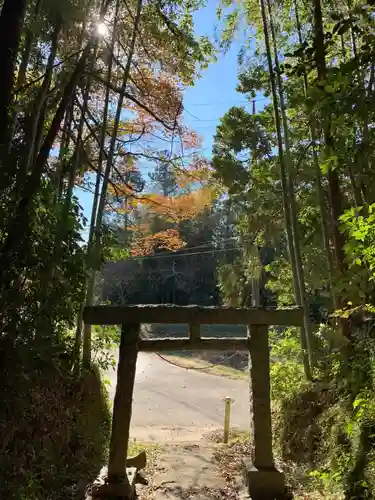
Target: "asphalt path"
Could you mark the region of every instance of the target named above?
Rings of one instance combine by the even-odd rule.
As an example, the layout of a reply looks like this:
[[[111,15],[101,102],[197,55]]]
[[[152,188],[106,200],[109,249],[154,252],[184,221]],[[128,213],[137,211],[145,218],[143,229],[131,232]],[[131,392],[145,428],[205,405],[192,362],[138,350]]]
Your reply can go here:
[[[242,380],[234,380],[190,369],[181,368],[168,363],[152,353],[140,353],[138,357],[133,404],[131,427],[131,437],[138,440],[157,441],[167,440],[180,441],[187,441],[198,440],[209,431],[223,428],[224,414],[224,401],[227,396],[232,397],[231,416],[231,427],[248,431],[250,424],[249,393],[249,387],[247,382]],[[110,397],[113,402],[116,384],[116,369],[111,369],[105,374],[110,383],[108,387]]]

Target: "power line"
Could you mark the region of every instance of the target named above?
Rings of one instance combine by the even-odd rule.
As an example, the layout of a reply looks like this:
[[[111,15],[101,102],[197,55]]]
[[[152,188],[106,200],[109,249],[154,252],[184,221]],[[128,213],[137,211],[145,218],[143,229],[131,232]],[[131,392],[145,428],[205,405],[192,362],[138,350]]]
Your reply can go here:
[[[217,121],[221,119],[223,117],[220,117],[216,119],[202,119],[198,117],[192,113],[185,107],[184,106],[184,111],[192,117],[198,121],[204,121],[202,122],[213,121]],[[240,104],[250,104],[267,100],[269,98],[264,98],[254,99],[246,101],[240,101],[237,103],[233,103],[233,106]],[[204,106],[215,105],[215,103],[210,104],[211,103],[203,103],[201,104],[189,104],[189,108],[191,106]],[[228,101],[228,103],[230,102],[232,101]]]
[[[186,250],[190,250],[190,249],[194,250],[199,249],[210,248],[211,244],[208,244],[207,243],[200,245],[196,245],[189,247],[186,248]],[[237,238],[236,236],[231,236],[233,237],[223,238],[219,240],[221,241],[218,241],[218,244],[227,242],[231,242]],[[249,241],[253,239],[251,238],[247,238],[249,237],[245,238],[242,238],[243,241]],[[172,251],[168,251],[170,252],[166,252],[166,254],[176,254],[176,252]]]
[[[241,248],[240,246],[234,246],[229,248],[221,249],[214,249],[205,251],[195,252],[190,252],[180,253],[174,252],[170,255],[167,253],[159,255],[146,256],[132,257],[128,260],[143,260],[147,259],[168,258],[172,257],[174,258],[183,257],[206,254],[215,254],[225,252],[232,250],[235,250]]]
[[[218,121],[222,119],[222,116],[215,118],[205,119],[195,115],[188,110],[188,109],[184,107],[184,111],[198,122],[209,122]],[[247,101],[240,101],[237,103],[232,103],[232,107],[240,104],[250,104],[258,102],[265,101],[269,98],[267,97],[261,97],[263,98],[249,100]],[[211,103],[203,103],[199,104],[189,104],[189,106],[206,106],[215,105],[215,103],[209,104]],[[228,101],[228,103],[230,102],[232,101]]]
[[[203,128],[211,128],[215,127],[215,129],[218,125],[218,123],[211,123],[211,125],[194,125],[194,128],[198,130],[201,130]]]
[[[216,105],[227,104],[235,105],[240,104],[250,104],[253,102],[259,102],[270,99],[268,97],[264,97],[262,98],[250,99],[246,100],[234,101],[230,100],[222,101],[211,102],[197,103],[189,103],[189,108],[190,106],[199,107],[212,106]],[[186,109],[184,106],[184,110],[186,111]]]
[[[195,255],[203,253],[221,252],[237,248],[244,248],[244,245],[236,245],[235,247],[225,248],[224,249],[216,248],[211,249],[206,252],[190,252],[187,250],[192,250],[203,249],[201,250],[209,249],[212,244],[205,244],[192,246],[185,249],[185,252],[177,253],[179,251],[169,251],[162,254],[154,255],[150,255],[130,257],[128,260],[135,260],[142,259],[155,258],[176,257],[188,255]],[[233,242],[238,237],[234,236],[232,237],[224,238],[219,241],[218,244]],[[253,241],[253,238],[249,237],[241,238],[242,242],[248,242]]]
[[[172,258],[176,258],[181,257],[198,255],[207,254],[214,254],[226,252],[231,250],[242,249],[246,248],[242,245],[238,245],[224,248],[214,248],[209,250],[205,250],[205,248],[209,248],[211,246],[207,244],[205,245],[200,245],[189,248],[195,250],[200,248],[203,250],[196,252],[191,252],[187,251],[178,253],[172,251],[166,252],[162,254],[130,257],[129,260],[142,260],[149,259]],[[220,243],[227,241],[235,240],[235,237],[226,239],[228,240],[221,240]],[[244,241],[250,241],[250,239],[243,238]],[[185,250],[189,250],[188,248]]]

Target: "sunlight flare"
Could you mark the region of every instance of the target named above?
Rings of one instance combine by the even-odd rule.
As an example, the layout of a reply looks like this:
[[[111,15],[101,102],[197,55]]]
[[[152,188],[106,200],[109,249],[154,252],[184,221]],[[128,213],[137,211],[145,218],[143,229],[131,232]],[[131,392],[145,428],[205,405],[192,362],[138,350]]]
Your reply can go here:
[[[97,34],[102,37],[106,36],[108,33],[108,29],[106,25],[104,23],[100,22],[98,24],[97,22],[96,28]]]

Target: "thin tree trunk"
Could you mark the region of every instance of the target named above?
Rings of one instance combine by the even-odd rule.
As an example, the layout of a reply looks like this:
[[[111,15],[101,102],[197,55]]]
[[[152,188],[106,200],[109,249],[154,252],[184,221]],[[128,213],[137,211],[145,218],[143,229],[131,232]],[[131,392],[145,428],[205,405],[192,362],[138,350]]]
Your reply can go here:
[[[23,49],[22,56],[18,72],[17,81],[17,89],[18,89],[24,86],[26,82],[26,75],[30,57],[32,47],[33,39],[33,32],[29,27],[26,32],[25,40]],[[41,0],[38,0],[35,6],[34,15],[35,17],[39,16],[41,4]]]
[[[317,139],[316,124],[314,119],[310,110],[308,110],[310,126],[310,136],[312,144],[312,152],[316,178],[316,188],[318,196],[321,220],[321,228],[323,243],[327,260],[328,276],[333,307],[335,310],[337,306],[336,297],[334,287],[333,278],[335,274],[331,249],[329,239],[329,234],[326,217],[325,197],[322,182],[322,178],[317,151]],[[296,23],[300,45],[302,46],[304,41],[302,37],[302,31],[299,16],[298,1],[294,0],[294,4]],[[308,80],[306,71],[304,69],[303,74],[304,94],[307,99],[308,93]]]
[[[342,213],[342,200],[339,176],[337,170],[329,166],[327,175],[328,181],[328,188],[334,249],[335,258],[337,267],[341,274],[345,272],[344,238],[339,228],[339,220]],[[324,33],[321,7],[320,0],[313,0],[313,9],[315,28],[315,57],[319,81],[325,81],[327,70],[326,66],[325,53]],[[333,147],[333,140],[331,128],[331,116],[327,113],[324,117],[324,137],[327,157],[330,158]]]
[[[42,178],[49,155],[60,129],[61,122],[70,103],[77,83],[84,70],[87,58],[90,52],[93,42],[89,42],[85,48],[77,65],[65,89],[49,130],[38,155],[31,173],[22,191],[20,200],[14,217],[10,222],[7,232],[7,236],[0,250],[0,269],[6,269],[11,263],[11,252],[15,251],[20,243],[29,227],[30,207],[40,188]]]
[[[4,162],[10,146],[11,118],[10,108],[12,101],[12,93],[14,82],[15,69],[21,36],[27,0],[4,0],[0,18],[0,66],[1,70],[0,87],[0,161]]]
[[[347,168],[351,184],[353,196],[356,207],[359,207],[363,205],[364,201],[362,198],[362,193],[360,188],[357,182],[355,173],[354,172],[351,164],[349,163]],[[355,136],[354,135],[353,144],[353,150],[355,151],[357,145],[356,142]]]
[[[38,151],[38,146],[41,138],[38,139],[38,131],[41,136],[43,129],[45,115],[42,111],[46,109],[46,101],[52,78],[54,62],[57,52],[58,42],[62,26],[62,19],[60,18],[56,23],[51,42],[51,48],[47,63],[44,79],[35,99],[33,107],[31,111],[31,123],[28,132],[27,138],[28,142],[28,146],[24,163],[17,175],[17,187],[20,192],[25,182],[27,175],[31,168],[36,155]]]
[[[99,144],[99,154],[98,165],[90,224],[87,251],[87,266],[90,270],[92,264],[93,243],[99,198],[102,173],[102,167],[105,156],[105,146],[107,131],[107,126],[110,95],[110,88],[109,84],[112,78],[113,54],[117,32],[117,25],[120,1],[117,0],[112,33],[111,47],[111,51],[108,68],[107,79],[107,84],[105,88],[105,97],[103,113],[103,120],[101,128],[101,134]],[[86,304],[88,293],[93,294],[93,289],[91,289],[92,271],[88,273],[84,285],[84,298],[78,313],[77,318],[75,338],[75,343],[73,355],[73,365],[77,373],[79,372],[80,362],[80,354],[82,342],[82,324],[84,308]]]
[[[101,134],[99,152],[98,166],[91,215],[90,226],[87,249],[87,267],[90,267],[93,255],[93,241],[95,230],[95,226],[102,174],[102,166],[105,156],[105,142],[106,136],[110,94],[110,83],[112,74],[113,56],[115,41],[117,34],[117,26],[120,2],[117,0],[116,4],[112,34],[111,47],[111,51],[109,63],[105,99],[103,114],[103,121],[101,129]],[[75,342],[72,359],[73,367],[76,373],[79,373],[80,367],[80,354],[82,343],[82,332],[83,312],[85,307],[90,286],[91,275],[87,273],[84,285],[84,295],[81,306],[78,312],[77,316],[75,338]],[[102,5],[102,9],[106,10],[111,0],[105,0]],[[90,344],[90,356],[91,354],[91,342]],[[91,336],[91,328],[89,333]]]
[[[63,187],[65,172],[65,165],[63,161],[63,157],[66,152],[70,142],[70,135],[68,132],[71,128],[72,123],[74,114],[74,100],[73,98],[70,107],[69,105],[69,110],[65,113],[65,117],[62,135],[62,139],[60,145],[59,157],[58,168],[56,174],[58,189],[57,193],[58,199],[62,200],[63,191]],[[82,44],[84,36],[86,29],[86,22],[84,22],[80,34],[79,45],[82,49]],[[78,63],[79,58],[78,56],[77,61]]]
[[[354,200],[357,207],[364,205],[364,200],[360,186],[360,181],[358,182],[356,178],[356,173],[353,169],[352,165],[348,163],[348,172],[351,183],[353,195]],[[353,126],[353,145],[354,159],[353,164],[357,164],[362,171],[359,175],[360,179],[363,178],[363,171],[368,171],[368,166],[367,155],[360,152],[358,156],[355,153],[357,149],[357,143],[356,139],[357,135],[357,128],[355,124]],[[352,24],[350,22],[351,43],[352,47],[352,55],[355,61],[357,70],[359,73],[359,63],[357,55],[357,47],[355,35]],[[346,60],[346,52],[343,48],[342,54],[343,62],[347,61]],[[348,14],[350,14],[350,2],[347,2],[348,6]],[[341,35],[342,44],[344,47],[343,35]]]
[[[371,62],[370,67],[370,73],[368,85],[365,91],[365,99],[364,114],[362,136],[362,148],[364,153],[361,155],[363,158],[363,168],[365,176],[369,176],[369,164],[367,154],[369,143],[369,108],[372,98],[373,86],[375,78],[375,66],[374,62]],[[362,177],[361,182],[361,189],[363,200],[369,203],[373,203],[374,199],[373,196],[369,201],[367,198],[368,188],[364,179]]]
[[[297,272],[292,229],[288,192],[287,173],[286,169],[284,152],[280,118],[278,104],[278,100],[275,77],[271,53],[268,30],[266,10],[264,0],[260,0],[260,5],[266,50],[268,66],[273,102],[278,146],[282,191],[282,195],[284,214],[285,226],[287,237],[290,259],[292,270],[296,300],[297,304],[301,296],[300,292]],[[303,362],[306,378],[311,379],[311,370],[307,350],[307,342],[304,328],[301,328],[301,332],[300,339],[303,358]]]
[[[328,164],[327,178],[332,231],[332,237],[335,259],[335,263],[341,278],[345,277],[347,269],[344,250],[345,239],[340,230],[340,218],[342,214],[342,199],[340,183],[340,179],[337,168],[333,168]],[[315,50],[315,58],[318,76],[318,80],[323,83],[326,78],[327,72],[325,53],[325,49],[324,34],[321,5],[320,0],[313,0],[313,7]],[[344,364],[343,369],[344,373],[348,370],[348,361],[353,354],[353,347],[351,344],[349,322],[344,318],[340,318],[339,322],[340,326],[341,334],[344,338],[343,346],[341,352]],[[325,145],[325,154],[326,158],[330,158],[334,149],[334,139],[332,135],[331,124],[331,115],[327,109],[322,117],[324,126],[323,129]],[[337,306],[340,308],[344,307],[346,300],[342,292],[337,299]]]
[[[25,40],[23,50],[22,56],[18,72],[17,81],[17,89],[18,89],[24,86],[26,81],[26,75],[33,43],[33,32],[29,27],[26,32]],[[17,110],[15,109],[12,115],[12,122],[10,136],[10,140],[12,139],[16,128],[17,122]],[[36,19],[39,16],[41,8],[42,2],[41,0],[37,0],[33,14]]]
[[[68,183],[61,218],[58,222],[51,262],[47,264],[45,273],[46,279],[42,289],[46,291],[44,303],[41,305],[42,317],[51,317],[51,313],[53,300],[50,299],[53,295],[52,290],[56,269],[61,259],[63,250],[63,239],[67,236],[66,229],[66,224],[71,207],[71,203],[79,167],[82,157],[83,142],[82,138],[84,130],[85,116],[87,111],[92,80],[92,74],[96,62],[97,44],[92,52],[88,75],[85,87],[80,119],[78,127],[76,142],[69,172]]]
[[[111,139],[109,150],[107,157],[107,163],[103,178],[101,194],[99,201],[95,229],[92,254],[94,263],[98,263],[101,249],[100,237],[101,235],[101,227],[104,211],[109,180],[117,138],[118,129],[121,117],[124,96],[128,81],[138,33],[138,28],[140,20],[142,7],[142,0],[138,0],[137,7],[132,36],[129,48],[129,52],[126,66],[123,74],[122,87],[122,91],[119,96],[116,114]],[[91,360],[91,326],[86,324],[84,328],[83,351],[83,359],[85,364],[90,364]],[[86,300],[87,307],[93,303],[93,295],[95,287],[96,271],[96,267],[89,278]]]
[[[7,235],[0,249],[0,273],[6,273],[6,270],[12,268],[12,254],[18,247],[25,234],[29,228],[30,207],[39,191],[46,164],[52,148],[60,129],[61,123],[73,97],[74,91],[79,79],[84,72],[88,57],[97,38],[96,33],[92,33],[86,45],[66,86],[52,122],[35,161],[32,171],[24,188],[14,216],[10,221],[6,231]],[[111,0],[102,0],[100,16],[102,20]],[[19,4],[21,0],[6,0],[7,4],[15,1]],[[0,53],[0,64],[1,60],[2,47]],[[0,94],[0,109],[2,96]],[[1,108],[0,110],[0,125],[1,123]]]
[[[270,0],[267,0],[271,33],[271,37],[273,42],[275,67],[279,93],[280,107],[284,136],[287,184],[290,211],[291,215],[291,222],[296,263],[296,270],[300,293],[300,304],[303,308],[305,333],[306,337],[306,343],[311,369],[313,365],[312,329],[309,309],[306,292],[305,280],[300,245],[299,225],[297,214],[297,209],[294,190],[294,183],[292,171],[293,165],[290,150],[290,145],[289,126],[287,118],[283,87],[281,76],[277,47],[276,37],[272,15]]]
[[[55,203],[62,200],[64,188],[65,166],[65,161],[69,146],[70,142],[70,132],[73,119],[74,105],[73,100],[65,114],[65,116],[60,145],[58,162],[58,166],[53,178],[55,185],[55,194],[54,199]]]

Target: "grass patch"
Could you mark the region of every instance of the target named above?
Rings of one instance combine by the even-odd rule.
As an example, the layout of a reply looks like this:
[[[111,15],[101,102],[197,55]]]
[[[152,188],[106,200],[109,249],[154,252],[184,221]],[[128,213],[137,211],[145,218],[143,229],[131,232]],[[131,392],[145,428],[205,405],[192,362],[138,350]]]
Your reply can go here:
[[[247,371],[240,370],[230,367],[223,365],[214,365],[201,359],[188,357],[182,357],[175,355],[166,355],[165,358],[174,363],[184,368],[189,369],[193,369],[201,371],[201,372],[224,377],[231,379],[242,380],[248,380],[248,375]]]
[[[250,439],[249,432],[247,431],[243,431],[235,429],[231,429],[229,433],[229,443],[225,446],[230,446],[235,443],[239,441],[246,441]],[[216,429],[205,434],[204,437],[205,440],[210,441],[217,444],[223,444],[223,429]]]
[[[159,443],[151,442],[145,442],[134,440],[130,440],[128,447],[128,456],[129,458],[137,455],[143,451],[145,451],[147,455],[147,459],[151,461],[159,454],[161,450],[161,446]]]

